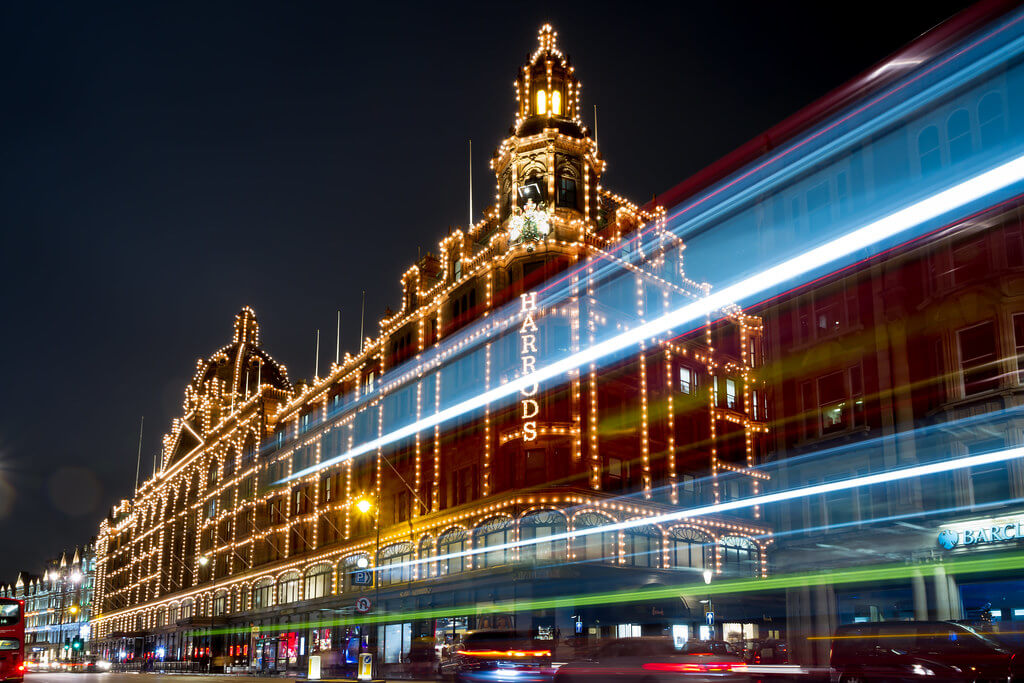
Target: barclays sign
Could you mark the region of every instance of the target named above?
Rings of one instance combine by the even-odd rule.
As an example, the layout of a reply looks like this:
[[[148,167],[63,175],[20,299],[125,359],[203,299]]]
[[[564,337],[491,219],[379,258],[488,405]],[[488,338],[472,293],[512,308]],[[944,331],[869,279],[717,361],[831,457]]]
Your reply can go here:
[[[937,538],[938,544],[946,550],[951,550],[961,547],[968,547],[1009,542],[1024,538],[1024,526],[1020,520],[1007,521],[1003,520],[990,520],[971,524],[957,525],[953,528],[947,528],[940,531]]]

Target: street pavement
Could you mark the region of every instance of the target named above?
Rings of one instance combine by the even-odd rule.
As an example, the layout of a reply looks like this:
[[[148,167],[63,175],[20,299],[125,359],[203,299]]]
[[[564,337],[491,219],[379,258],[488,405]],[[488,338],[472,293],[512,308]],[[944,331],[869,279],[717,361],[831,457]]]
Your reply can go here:
[[[244,675],[209,675],[146,673],[73,673],[51,672],[31,672],[26,676],[25,683],[251,683],[268,682],[287,683],[297,679],[284,677],[259,677]],[[409,683],[437,683],[437,681],[414,681],[407,679],[387,679]]]

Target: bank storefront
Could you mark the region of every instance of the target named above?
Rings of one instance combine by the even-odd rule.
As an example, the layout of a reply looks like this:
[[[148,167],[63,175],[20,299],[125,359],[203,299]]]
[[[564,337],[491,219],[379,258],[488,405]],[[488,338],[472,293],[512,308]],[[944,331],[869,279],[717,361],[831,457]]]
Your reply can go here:
[[[1024,628],[1024,510],[991,516],[977,515],[895,523],[882,528],[853,529],[809,542],[791,543],[778,554],[787,561],[780,573],[804,573],[809,577],[804,585],[787,589],[787,623],[791,636],[791,650],[799,663],[827,664],[831,633],[841,624],[899,620],[956,620],[1012,638]]]

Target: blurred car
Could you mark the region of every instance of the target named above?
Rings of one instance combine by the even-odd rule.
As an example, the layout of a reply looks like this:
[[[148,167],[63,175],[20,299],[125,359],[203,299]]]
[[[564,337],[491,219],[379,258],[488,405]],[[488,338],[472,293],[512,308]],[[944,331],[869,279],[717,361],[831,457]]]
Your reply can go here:
[[[788,644],[784,641],[775,639],[765,639],[763,640],[752,640],[745,644],[744,653],[744,658],[747,663],[760,665],[765,664],[789,664]]]
[[[963,681],[973,683],[1024,681],[1024,664],[1011,649],[994,639],[967,626],[952,622],[921,622],[878,622],[840,626],[833,637],[831,655],[831,675],[833,683],[860,683],[870,681],[885,681],[889,683],[900,683],[912,681]]]
[[[689,654],[711,654],[718,655],[735,656],[742,659],[742,649],[731,643],[726,641],[710,640],[705,641],[695,640],[690,640],[683,645],[680,651]]]
[[[551,641],[537,641],[526,635],[511,631],[481,630],[466,632],[455,648],[453,656],[442,668],[442,673],[451,674],[458,683],[474,683],[488,681],[514,681],[524,683],[550,683],[553,676]]]
[[[638,681],[653,683],[686,681],[694,683],[741,683],[749,680],[743,660],[728,643],[707,643],[703,648],[699,642],[689,642],[677,651],[671,638],[653,637],[615,639],[603,644],[587,659],[570,662],[559,668],[554,679],[555,683],[589,683]]]

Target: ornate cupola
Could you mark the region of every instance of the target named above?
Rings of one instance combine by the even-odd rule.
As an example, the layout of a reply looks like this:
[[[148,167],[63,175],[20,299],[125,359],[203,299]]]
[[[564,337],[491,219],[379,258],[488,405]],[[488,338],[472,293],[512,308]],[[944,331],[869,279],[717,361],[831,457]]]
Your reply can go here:
[[[599,181],[604,165],[599,156],[596,143],[590,136],[580,117],[580,84],[568,59],[557,47],[557,33],[546,23],[538,33],[539,45],[519,72],[515,82],[517,110],[510,137],[501,144],[491,163],[497,178],[497,197],[499,204],[499,220],[508,231],[511,242],[552,238],[574,240],[593,229],[592,217],[596,217]]]

